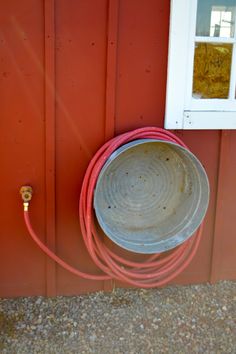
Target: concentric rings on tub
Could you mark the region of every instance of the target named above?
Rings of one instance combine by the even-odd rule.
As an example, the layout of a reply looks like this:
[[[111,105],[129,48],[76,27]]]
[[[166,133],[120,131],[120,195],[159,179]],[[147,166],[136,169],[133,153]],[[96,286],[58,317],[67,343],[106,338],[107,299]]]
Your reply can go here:
[[[193,234],[202,222],[208,205],[209,195],[209,186],[207,177],[203,167],[196,157],[188,150],[177,144],[170,142],[151,139],[138,139],[122,146],[115,151],[106,162],[99,174],[94,194],[94,206],[97,219],[105,234],[118,245],[128,250],[139,253],[158,253],[171,249],[182,243]]]

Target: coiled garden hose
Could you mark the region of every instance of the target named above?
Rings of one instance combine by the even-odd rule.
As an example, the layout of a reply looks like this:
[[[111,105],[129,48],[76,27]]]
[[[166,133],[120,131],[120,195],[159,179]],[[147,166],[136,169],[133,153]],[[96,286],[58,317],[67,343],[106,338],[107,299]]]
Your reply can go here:
[[[28,190],[22,192],[22,197],[24,201],[24,220],[29,233],[33,239],[41,249],[45,253],[62,267],[74,274],[80,277],[92,280],[104,280],[115,279],[137,287],[148,288],[163,286],[169,282],[182,272],[189,264],[193,258],[198,248],[202,233],[203,224],[201,224],[196,233],[179,246],[170,251],[149,256],[148,259],[142,262],[136,262],[128,260],[115,253],[105,244],[103,239],[99,234],[95,226],[95,216],[93,208],[93,196],[99,174],[104,164],[113,152],[121,146],[131,141],[138,139],[156,139],[175,143],[188,149],[186,145],[177,137],[173,134],[160,128],[152,127],[146,127],[122,134],[108,141],[99,149],[90,162],[84,177],[81,192],[79,204],[79,217],[82,236],[88,252],[90,256],[96,265],[102,272],[102,274],[91,274],[85,273],[73,267],[63,260],[53,252],[38,238],[31,225],[28,208],[31,197],[27,197]]]

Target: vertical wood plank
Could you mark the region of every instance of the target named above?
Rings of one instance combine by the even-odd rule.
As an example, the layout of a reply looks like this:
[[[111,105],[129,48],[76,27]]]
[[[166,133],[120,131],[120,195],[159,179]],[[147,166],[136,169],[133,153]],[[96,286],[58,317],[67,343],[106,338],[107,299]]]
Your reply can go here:
[[[117,66],[117,56],[118,34],[119,8],[119,0],[109,0],[108,5],[108,13],[107,36],[107,56],[106,79],[106,90],[105,113],[105,139],[106,141],[113,137],[115,132],[115,119],[116,97],[116,88]]]
[[[110,139],[114,136],[115,132],[115,121],[116,99],[116,91],[117,69],[117,57],[118,35],[119,9],[119,0],[108,0],[108,12],[107,35],[107,55],[106,78],[106,87],[105,110],[105,141]],[[109,281],[104,281],[104,291],[111,291],[114,286],[114,280]],[[106,239],[103,240],[106,242]]]
[[[223,210],[225,206],[224,206],[227,177],[228,174],[230,161],[229,162],[230,154],[230,131],[222,130],[221,135],[219,162],[218,178],[217,193],[216,203],[215,222],[214,233],[212,253],[211,265],[210,282],[215,283],[218,279],[219,268],[220,266],[222,254],[221,253],[221,243],[223,242],[224,228],[224,224],[222,220]]]
[[[54,0],[44,0],[44,16],[45,20],[44,25],[45,59],[45,174],[46,196],[45,200],[46,204],[46,241],[48,246],[51,250],[55,250],[56,244],[56,236],[55,193],[55,5]],[[46,288],[47,296],[56,296],[56,265],[51,259],[47,258],[46,263]]]

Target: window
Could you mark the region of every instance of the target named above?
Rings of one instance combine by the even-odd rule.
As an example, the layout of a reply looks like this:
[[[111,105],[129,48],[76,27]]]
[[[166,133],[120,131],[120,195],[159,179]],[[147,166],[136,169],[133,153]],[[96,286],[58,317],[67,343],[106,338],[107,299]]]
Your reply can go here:
[[[236,129],[236,33],[235,29],[236,9],[236,0],[172,0],[171,5],[170,31],[167,86],[165,128],[170,129]]]

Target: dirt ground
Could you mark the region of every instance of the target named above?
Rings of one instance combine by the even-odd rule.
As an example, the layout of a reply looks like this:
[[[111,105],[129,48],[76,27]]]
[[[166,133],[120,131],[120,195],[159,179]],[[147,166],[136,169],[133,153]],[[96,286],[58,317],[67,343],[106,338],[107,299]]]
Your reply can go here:
[[[41,353],[45,354],[76,353],[99,353],[103,354],[124,353],[130,354],[155,353],[212,353],[217,354],[236,353],[236,282],[223,281],[215,285],[174,286],[161,289],[144,290],[118,289],[111,293],[100,292],[81,296],[48,298],[40,297],[32,297],[0,300],[0,353],[6,353]]]

